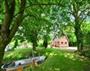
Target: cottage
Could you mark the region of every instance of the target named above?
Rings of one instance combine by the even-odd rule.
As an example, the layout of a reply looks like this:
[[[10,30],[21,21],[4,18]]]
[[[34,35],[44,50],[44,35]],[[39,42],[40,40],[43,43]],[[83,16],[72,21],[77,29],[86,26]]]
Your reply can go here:
[[[63,36],[59,38],[53,40],[51,45],[53,46],[51,47],[69,47],[69,41],[67,37],[65,36]]]

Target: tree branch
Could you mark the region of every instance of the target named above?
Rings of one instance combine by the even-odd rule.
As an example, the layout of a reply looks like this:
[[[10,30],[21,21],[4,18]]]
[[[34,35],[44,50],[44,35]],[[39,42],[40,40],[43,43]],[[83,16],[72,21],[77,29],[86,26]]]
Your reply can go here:
[[[2,25],[2,27],[3,27],[7,30],[8,30],[12,21],[14,13],[15,7],[15,0],[12,0],[11,4],[11,8],[9,8],[9,5],[7,0],[5,0],[5,16],[4,21]]]
[[[33,6],[49,6],[54,5],[65,6],[59,3],[34,3],[30,5],[25,7],[25,9],[26,9]],[[22,12],[18,12],[14,17],[21,13]]]
[[[79,16],[83,15],[81,14],[84,13],[88,10],[90,10],[90,7],[85,8],[84,11],[83,9],[79,15]]]
[[[15,22],[11,29],[8,41],[10,42],[11,40],[15,34],[17,30],[23,19],[23,16],[25,8],[26,0],[21,0],[21,2],[19,12],[22,12],[16,17]]]
[[[84,22],[85,18],[86,19],[89,12],[84,16],[86,17],[82,18],[82,21],[81,19],[80,24]]]
[[[5,14],[4,21],[1,27],[1,35],[4,41],[5,40],[6,41],[8,37],[9,33],[9,29],[10,25],[12,22],[15,8],[15,0],[12,0],[10,5],[8,1],[9,0],[5,0]],[[11,8],[8,7],[11,6]]]

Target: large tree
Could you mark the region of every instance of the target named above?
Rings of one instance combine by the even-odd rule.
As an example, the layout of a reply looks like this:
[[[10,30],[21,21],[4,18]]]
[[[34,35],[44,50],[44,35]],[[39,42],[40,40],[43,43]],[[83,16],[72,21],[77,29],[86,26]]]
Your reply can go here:
[[[70,10],[69,11],[72,17],[73,17],[74,22],[75,36],[76,34],[77,44],[78,50],[81,51],[83,50],[83,35],[82,28],[81,27],[83,23],[89,15],[90,11],[90,2],[88,0],[82,1],[84,0],[70,0],[70,4],[69,8]]]
[[[4,13],[4,19],[3,17],[1,21],[3,22],[1,22],[0,33],[0,68],[2,64],[2,60],[4,55],[4,50],[6,46],[7,46],[15,34],[17,30],[23,19],[24,10],[25,8],[26,0],[14,1],[16,0],[3,0],[5,1],[1,1],[0,4],[1,8],[4,8],[3,11],[0,12],[0,14]],[[15,16],[16,12],[18,12],[17,16],[16,14]],[[19,7],[15,7],[18,5],[19,5]],[[20,11],[17,11],[18,10]]]
[[[74,32],[74,33],[76,37],[78,51],[82,51],[83,49],[83,35],[82,26],[83,28],[82,24],[86,21],[88,16],[90,16],[90,1],[88,0],[67,0],[67,1],[62,3],[65,5],[63,10],[62,15],[65,17],[63,18],[68,20],[67,21],[66,23],[70,23],[70,26],[72,22],[72,26],[73,26],[75,31]]]

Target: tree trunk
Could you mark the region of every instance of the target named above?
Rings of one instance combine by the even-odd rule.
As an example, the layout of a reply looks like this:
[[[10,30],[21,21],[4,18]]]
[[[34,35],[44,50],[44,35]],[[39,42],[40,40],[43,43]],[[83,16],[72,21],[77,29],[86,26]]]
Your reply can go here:
[[[20,24],[20,25],[23,19],[23,13],[24,13],[25,5],[26,4],[26,0],[22,0],[20,1],[21,3],[20,4],[19,12],[20,14],[19,13],[17,17],[15,18],[15,21],[14,24],[12,25],[12,22],[14,17],[14,14],[16,10],[15,10],[15,6],[16,4],[15,4],[15,0],[11,0],[11,3],[9,3],[10,1],[7,0],[4,0],[4,3],[5,3],[5,16],[3,20],[3,22],[0,29],[0,71],[3,71],[1,70],[2,60],[3,60],[3,56],[4,56],[4,50],[6,46],[8,45],[11,40],[14,36]],[[0,6],[1,6],[1,3],[0,3]],[[12,28],[11,25],[12,25]],[[1,2],[1,1],[0,1]],[[10,29],[11,28],[11,29]]]
[[[37,41],[34,41],[33,44],[33,50],[36,50],[37,45]]]
[[[48,45],[48,43],[47,39],[44,39],[43,45],[46,49]]]
[[[18,39],[15,39],[14,45],[12,49],[13,51],[18,45]]]
[[[36,50],[36,47],[34,43],[33,44],[33,50]]]
[[[80,46],[79,49],[80,47],[80,52],[84,51],[83,50],[83,35],[81,31],[81,33],[80,36],[81,34],[80,39]]]
[[[31,36],[32,40],[31,41],[33,45],[33,50],[36,50],[37,44],[37,38],[38,34],[37,30],[32,30],[32,38]]]
[[[0,67],[2,66],[3,62],[4,50],[6,46],[1,43],[0,44],[1,44],[0,47]],[[0,69],[0,71],[2,71],[1,68]]]
[[[75,33],[77,41],[77,48],[79,52],[80,50],[80,53],[83,49],[83,35],[81,31],[80,25],[79,24],[75,24]]]
[[[5,42],[6,38],[3,39],[3,37],[2,39],[0,35],[0,71],[2,71],[1,68],[1,67],[3,63],[3,61],[4,51],[6,47],[6,46],[10,43],[6,41]],[[5,40],[4,41],[4,39],[5,39]]]

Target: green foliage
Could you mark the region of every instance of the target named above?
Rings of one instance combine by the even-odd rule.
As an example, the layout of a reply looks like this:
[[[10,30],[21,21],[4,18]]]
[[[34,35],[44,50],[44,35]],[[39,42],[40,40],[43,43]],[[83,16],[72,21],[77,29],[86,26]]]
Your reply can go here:
[[[88,48],[89,50],[90,46],[90,23],[83,23],[82,28],[83,34],[83,38],[84,48],[87,49]]]
[[[15,60],[18,60],[28,58],[33,56],[32,51],[32,49],[30,48],[25,48],[21,49],[14,49],[16,50],[6,52],[4,56],[4,61],[7,62]],[[43,55],[48,56],[52,51],[52,49],[45,49],[47,50],[41,49],[36,49],[38,50],[34,51],[34,56],[38,56]]]
[[[90,47],[90,32],[88,32],[85,37],[86,37],[85,39],[86,41],[85,40],[86,45],[89,45]]]
[[[83,39],[84,46],[85,51],[86,50],[90,50],[90,32],[88,32],[88,33],[84,35],[84,41]]]
[[[90,58],[90,49],[88,50],[86,50],[81,53],[81,55],[86,56],[84,57]],[[89,46],[89,48],[90,48],[90,47]]]
[[[26,49],[25,48],[23,49],[18,49],[11,51],[5,53],[4,57],[4,61],[8,62],[11,61],[15,60],[24,59],[30,56],[31,54],[32,56],[31,52],[32,53],[30,48]]]

